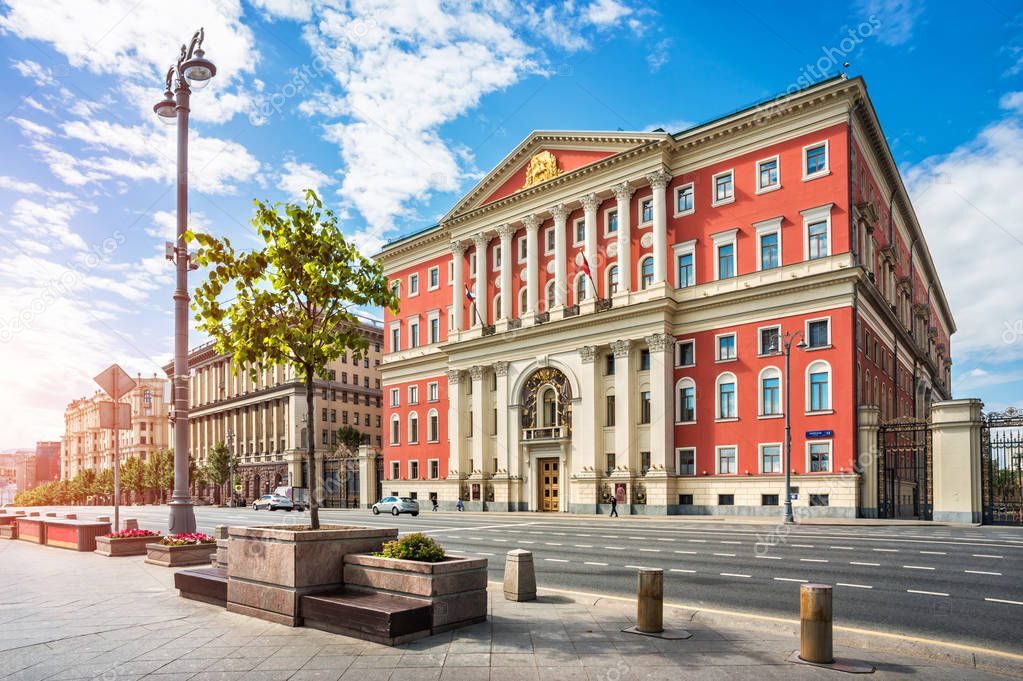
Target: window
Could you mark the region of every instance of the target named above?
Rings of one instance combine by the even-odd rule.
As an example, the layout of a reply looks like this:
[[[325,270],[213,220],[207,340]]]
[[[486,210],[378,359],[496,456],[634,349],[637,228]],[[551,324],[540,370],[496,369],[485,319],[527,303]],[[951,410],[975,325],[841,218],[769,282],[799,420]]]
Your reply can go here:
[[[780,326],[774,326],[759,329],[759,353],[761,356],[781,353]]]
[[[807,259],[811,260],[825,257],[829,255],[828,236],[828,223],[825,221],[818,221],[808,225],[807,229],[808,251]]]
[[[428,473],[430,479],[439,479],[439,461],[435,459],[428,461]]]
[[[553,253],[555,249],[555,232],[553,226],[544,230],[544,236],[545,256]]]
[[[676,366],[681,367],[695,366],[695,340],[689,339],[690,340],[679,341],[676,345]]]
[[[693,183],[689,183],[676,188],[676,217],[694,212],[694,187]]]
[[[809,494],[809,505],[813,507],[820,506],[829,506],[829,494]]]
[[[419,325],[418,320],[410,321],[409,326],[409,344],[410,348],[417,348],[420,343]]]
[[[640,451],[640,460],[641,474],[645,475],[649,472],[651,465],[651,453],[648,451]]]
[[[439,418],[436,410],[430,410],[428,414],[428,442],[435,443],[438,441],[439,425]]]
[[[641,349],[640,354],[639,371],[650,371],[650,353],[649,349]]]
[[[408,405],[414,405],[418,404],[418,385],[410,385],[408,388]]]
[[[614,471],[616,466],[616,458],[614,452],[606,452],[605,455],[605,470],[607,475],[611,475]]]
[[[419,478],[419,462],[416,460],[410,460],[409,463],[409,479],[414,480]]]
[[[776,155],[775,157],[758,162],[757,167],[757,189],[758,193],[775,189],[780,188],[779,165],[779,160]]]
[[[676,266],[676,288],[684,288],[696,285],[695,262],[695,248],[696,240],[692,240],[675,245],[674,250]]]
[[[826,175],[828,172],[828,141],[804,147],[804,175],[803,179],[811,179],[815,177]]]
[[[642,391],[640,394],[640,424],[649,424],[651,417],[651,395],[650,391]]]
[[[551,279],[545,287],[545,311],[549,311],[555,306],[555,280]]]
[[[717,361],[726,361],[735,360],[737,356],[736,349],[736,338],[735,333],[717,336]]]
[[[693,494],[679,494],[678,499],[679,505],[684,506],[692,506],[694,502]]]
[[[398,445],[400,442],[400,417],[395,413],[391,418],[391,422],[390,445]]]
[[[429,290],[434,290],[438,288],[440,284],[439,277],[439,266],[434,266],[436,267],[431,267],[428,271],[428,286]]]
[[[649,256],[641,260],[640,267],[641,272],[640,287],[643,291],[653,284],[653,258]]]
[[[502,247],[498,244],[493,247],[492,267],[495,272],[501,270],[502,258]]]
[[[830,346],[830,319],[820,319],[818,320],[809,320],[806,324],[806,342],[810,348],[821,348]]]
[[[439,397],[439,387],[437,382],[432,382],[427,384],[428,393],[427,400],[430,402],[434,402],[438,401]]]
[[[737,448],[734,446],[719,446],[717,449],[717,474],[736,474],[737,456]]]
[[[712,205],[718,205],[730,202],[734,200],[734,193],[733,172],[730,170],[714,175],[713,180],[713,188],[714,192]]]
[[[615,426],[615,410],[616,408],[615,395],[607,395],[605,401],[605,413],[606,417],[605,420],[606,426],[611,427]]]
[[[397,324],[391,326],[391,352],[396,352],[400,350],[400,326]],[[347,376],[344,373],[343,376]]]
[[[781,397],[781,379],[779,370],[774,367],[767,367],[761,372],[760,379],[761,384],[760,405],[760,416],[776,416],[782,414]]]
[[[677,390],[677,421],[680,423],[692,423],[696,421],[695,402],[695,384],[693,380],[687,377],[679,380]]]
[[[585,240],[585,220],[581,218],[574,221],[574,245],[582,244]]]
[[[783,472],[782,467],[782,445],[776,443],[760,445],[760,471],[764,474],[779,474]]]
[[[395,480],[400,479],[400,463],[397,461],[391,461],[391,474],[390,479]]]
[[[578,304],[587,297],[587,283],[585,274],[581,273],[576,277],[575,288],[575,304]]]
[[[469,261],[469,265],[470,277],[475,277],[477,273],[477,254],[475,251],[470,254]]]
[[[409,435],[408,444],[418,444],[419,439],[418,420],[418,415],[413,411],[409,416]]]
[[[517,240],[518,250],[518,263],[525,263],[528,259],[528,243],[527,238],[523,236]]]
[[[807,384],[808,392],[807,411],[812,412],[829,411],[831,402],[830,393],[830,367],[826,362],[818,361],[812,363],[807,370]]]
[[[717,261],[718,279],[727,279],[735,276],[735,243],[729,243],[727,244],[722,244],[717,247]]]
[[[653,222],[653,202],[652,198],[647,198],[640,201],[641,224],[648,224]]]
[[[414,273],[409,276],[409,296],[416,296],[419,292],[419,273]]]
[[[761,506],[779,506],[779,494],[761,494]]]
[[[529,291],[527,287],[523,286],[519,291],[518,301],[519,309],[519,318],[525,315],[528,304]]]
[[[808,470],[811,472],[831,472],[831,441],[817,441],[807,443],[808,455]]]
[[[695,462],[696,450],[693,448],[678,448],[675,453],[676,461],[675,469],[678,475],[683,476],[695,476],[696,472],[695,467]]]
[[[615,374],[615,357],[613,353],[609,353],[605,355],[605,375],[611,376]]]
[[[614,234],[618,232],[618,214],[616,209],[609,209],[605,214],[605,234]]]
[[[617,265],[611,265],[607,271],[607,287],[606,289],[609,296],[614,294],[617,292],[619,283],[619,269]]]
[[[736,380],[734,375],[729,372],[718,377],[717,382],[717,393],[718,397],[717,410],[717,419],[733,419],[737,418],[736,387]]]

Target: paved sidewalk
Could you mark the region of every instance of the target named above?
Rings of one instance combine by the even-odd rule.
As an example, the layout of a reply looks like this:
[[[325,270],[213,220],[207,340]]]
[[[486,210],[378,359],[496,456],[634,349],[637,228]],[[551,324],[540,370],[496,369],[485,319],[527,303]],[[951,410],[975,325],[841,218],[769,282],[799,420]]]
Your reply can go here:
[[[835,679],[837,672],[785,661],[799,645],[789,626],[738,618],[700,617],[668,611],[665,626],[685,628],[695,634],[687,641],[664,641],[620,632],[632,623],[633,608],[628,603],[546,594],[536,603],[509,603],[492,590],[489,622],[393,648],[308,629],[283,627],[227,612],[221,608],[180,598],[173,588],[173,570],[144,564],[142,556],[116,559],[5,540],[0,543],[0,677],[4,680],[80,679],[176,681],[180,680],[315,681],[398,679],[402,681],[514,680],[601,681],[716,679]],[[919,678],[933,680],[1008,678],[972,667],[861,648],[836,648],[836,656],[872,662],[879,670],[869,679]]]

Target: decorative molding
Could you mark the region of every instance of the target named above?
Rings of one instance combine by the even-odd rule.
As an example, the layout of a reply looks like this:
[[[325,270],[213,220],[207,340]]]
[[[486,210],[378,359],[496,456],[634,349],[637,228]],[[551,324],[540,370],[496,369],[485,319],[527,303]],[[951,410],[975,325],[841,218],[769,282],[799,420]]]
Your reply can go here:
[[[490,239],[482,234],[478,234],[471,237],[477,251],[479,252],[484,251],[489,243]],[[477,268],[479,268],[481,264],[480,262],[477,262]]]
[[[464,256],[467,246],[465,242],[458,240],[451,242],[451,249],[453,253],[456,257],[460,257]]]
[[[564,224],[571,211],[563,204],[557,204],[551,207],[549,211],[555,221]]]
[[[653,240],[653,235],[648,231],[642,234],[640,241],[641,246],[645,248],[649,248],[652,244]]]
[[[611,342],[611,348],[615,357],[618,358],[623,358],[628,357],[632,345],[632,341],[627,339],[619,340]]]
[[[644,338],[647,344],[650,352],[665,352],[672,348],[675,340],[672,336],[666,333],[656,333]]]
[[[449,385],[460,385],[463,370],[453,369],[445,372],[448,380]]]
[[[500,225],[495,229],[499,237],[502,241],[509,239],[513,236],[516,230],[508,223],[505,223]],[[502,259],[505,255],[502,252]]]
[[[501,377],[506,377],[509,372],[509,368],[510,364],[506,361],[496,361],[493,366],[496,376]]]
[[[583,346],[579,348],[579,352],[582,363],[593,363],[596,356],[596,346],[589,345],[587,346]]]
[[[605,251],[608,258],[616,258],[618,253],[618,246],[616,241],[611,241],[606,247]]]
[[[629,201],[635,192],[635,188],[631,187],[628,181],[621,182],[623,183],[616,184],[611,187],[611,190],[615,197],[619,201]]]
[[[526,268],[524,268],[519,271],[519,277],[520,281],[526,281],[528,277],[528,272]]]
[[[556,265],[555,261],[552,259],[547,262],[546,269],[549,274],[555,274]]]
[[[469,370],[470,377],[474,381],[481,381],[484,375],[486,367],[479,365],[473,365]]]
[[[671,174],[662,170],[648,175],[645,177],[655,191],[663,191],[672,178]]]
[[[522,222],[527,231],[536,231],[542,222],[541,218],[534,214],[530,214],[522,218]]]
[[[583,208],[587,212],[596,210],[600,203],[595,192],[590,193],[585,195],[579,200]]]

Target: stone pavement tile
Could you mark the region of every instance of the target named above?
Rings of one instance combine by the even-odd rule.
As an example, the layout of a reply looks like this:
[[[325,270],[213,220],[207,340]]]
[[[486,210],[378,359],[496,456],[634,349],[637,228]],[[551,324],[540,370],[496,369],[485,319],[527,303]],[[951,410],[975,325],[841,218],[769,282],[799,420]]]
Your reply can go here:
[[[337,681],[345,670],[308,669],[304,668],[289,676],[289,681]]]
[[[294,672],[300,669],[310,660],[311,656],[300,656],[296,657],[282,654],[278,654],[265,659],[253,668],[257,671],[278,671],[289,670]]]
[[[491,669],[491,676],[497,678],[501,681],[539,681],[539,671],[534,667],[508,667],[510,668]]]
[[[317,655],[308,660],[302,667],[303,670],[337,670],[339,674],[349,668],[356,659],[356,655]]]
[[[363,642],[363,646],[360,655],[389,656],[393,656],[400,657],[404,651],[396,647],[370,642]]]
[[[427,638],[421,639],[404,644],[399,647],[407,653],[412,652],[419,652],[442,653],[447,652],[451,643],[450,636],[446,637],[440,636],[432,636]]]
[[[530,653],[493,653],[491,656],[491,667],[535,667],[537,664],[537,655]]]
[[[492,643],[488,640],[484,641],[480,640],[453,640],[448,648],[448,652],[454,654],[479,653],[489,653],[492,648]]]
[[[490,653],[459,653],[449,652],[445,662],[445,668],[454,667],[490,667],[491,657]]]
[[[400,656],[394,655],[377,655],[362,655],[356,658],[349,669],[388,669],[396,667],[400,661]]]
[[[430,653],[414,651],[403,654],[398,665],[400,668],[411,667],[440,667],[444,666],[447,655],[443,653]]]
[[[659,648],[652,642],[653,638],[633,635],[628,638],[620,640],[615,640],[612,644],[614,649],[622,653],[654,653],[659,652]]]
[[[287,681],[288,675],[272,671],[263,671],[259,672],[249,671],[242,672],[236,671],[206,671],[198,673],[188,681]]]
[[[166,660],[133,660],[118,664],[114,669],[114,674],[119,677],[123,674],[139,674],[144,675],[153,672],[166,665]]]
[[[165,674],[170,673],[183,673],[188,672],[193,674],[204,670],[212,664],[214,658],[202,658],[189,656],[167,661],[163,661],[164,665],[154,670],[153,673]]]
[[[660,654],[652,653],[622,653],[622,659],[625,664],[631,666],[661,667],[670,666],[676,667],[679,666],[676,660]]]
[[[102,674],[113,668],[114,663],[110,662],[90,662],[70,667],[66,666],[60,671],[50,677],[55,681],[64,681],[72,679],[91,678]]]
[[[577,667],[547,666],[541,666],[537,669],[540,681],[588,681],[588,677],[587,670],[581,666]]]
[[[439,681],[443,670],[441,667],[429,667],[421,668],[410,667],[406,668],[397,668],[393,670],[389,678],[390,681]]]
[[[226,657],[234,657],[233,653],[239,649],[239,646],[225,646],[208,644],[197,648],[190,652],[189,657],[211,659]],[[241,654],[237,656],[245,656]],[[159,651],[153,651],[154,653]]]
[[[587,654],[579,657],[584,667],[597,667],[610,668],[623,661],[621,654],[617,653],[602,653],[598,654]]]
[[[157,673],[149,674],[143,677],[147,681],[187,681],[192,678],[196,673],[192,671],[184,672],[160,673],[159,674],[159,669]]]
[[[491,677],[491,669],[483,667],[464,667],[460,668],[446,667],[442,669],[440,681],[489,681]],[[501,673],[503,677],[503,669]]]
[[[572,651],[537,651],[536,655],[539,666],[554,666],[577,667],[582,666],[581,657]]]
[[[331,656],[335,655],[350,656],[355,656],[361,654],[365,647],[364,643],[360,642],[356,644],[345,643],[343,644],[332,644],[324,645],[320,650],[318,655],[323,656]]]
[[[265,658],[241,657],[225,657],[227,658],[213,659],[204,671],[209,672],[241,672],[250,671]]]

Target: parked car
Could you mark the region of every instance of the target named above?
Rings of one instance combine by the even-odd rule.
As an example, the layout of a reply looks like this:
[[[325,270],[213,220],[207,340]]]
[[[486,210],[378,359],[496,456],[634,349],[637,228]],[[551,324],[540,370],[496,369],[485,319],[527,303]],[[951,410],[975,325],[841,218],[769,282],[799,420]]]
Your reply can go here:
[[[372,506],[372,511],[375,516],[382,512],[389,512],[396,517],[402,513],[408,513],[414,516],[419,516],[419,506],[417,501],[408,497],[403,497],[389,496],[382,499]]]
[[[291,512],[294,507],[293,502],[286,497],[274,494],[266,494],[254,501],[252,505],[253,510],[258,510],[265,508],[271,511],[281,509]]]

